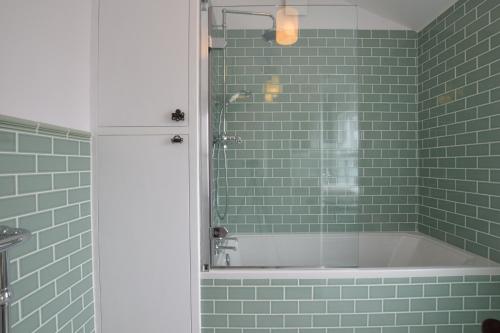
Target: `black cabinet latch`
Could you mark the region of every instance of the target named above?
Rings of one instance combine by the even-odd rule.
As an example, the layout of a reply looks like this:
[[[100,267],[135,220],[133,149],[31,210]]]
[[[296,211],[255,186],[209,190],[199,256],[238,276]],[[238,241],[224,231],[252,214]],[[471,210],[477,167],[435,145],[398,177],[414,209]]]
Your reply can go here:
[[[172,113],[172,115],[171,119],[175,121],[184,121],[185,119],[185,113],[183,112],[179,109],[176,110],[176,111]]]
[[[174,143],[181,143],[183,142],[183,138],[179,135],[175,135],[172,139],[171,137],[171,142]]]

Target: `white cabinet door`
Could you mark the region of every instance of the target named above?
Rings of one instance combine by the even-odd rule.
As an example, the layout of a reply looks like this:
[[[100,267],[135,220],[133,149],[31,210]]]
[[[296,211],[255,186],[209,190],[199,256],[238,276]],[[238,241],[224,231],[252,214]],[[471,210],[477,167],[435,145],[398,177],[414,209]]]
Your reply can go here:
[[[99,113],[98,122],[99,126],[187,126],[188,93],[189,0],[100,0],[99,19]],[[186,121],[174,122],[170,116],[177,108],[186,113]]]
[[[101,305],[101,324],[103,333],[163,333],[167,332],[190,333],[190,273],[189,216],[188,136],[183,136],[185,142],[177,144],[171,142],[171,136],[163,135],[139,136],[99,136],[98,141],[98,207]]]

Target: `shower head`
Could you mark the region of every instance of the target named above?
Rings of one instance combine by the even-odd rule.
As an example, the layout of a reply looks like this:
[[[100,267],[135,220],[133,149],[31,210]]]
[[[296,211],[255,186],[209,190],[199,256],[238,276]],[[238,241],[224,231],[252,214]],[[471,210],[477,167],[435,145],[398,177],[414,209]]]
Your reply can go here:
[[[227,104],[231,104],[239,100],[244,99],[248,99],[252,96],[252,92],[245,90],[241,90],[231,96]]]
[[[262,33],[262,37],[266,42],[271,43],[276,41],[276,31],[273,29],[268,29],[270,30],[265,30],[263,34]]]

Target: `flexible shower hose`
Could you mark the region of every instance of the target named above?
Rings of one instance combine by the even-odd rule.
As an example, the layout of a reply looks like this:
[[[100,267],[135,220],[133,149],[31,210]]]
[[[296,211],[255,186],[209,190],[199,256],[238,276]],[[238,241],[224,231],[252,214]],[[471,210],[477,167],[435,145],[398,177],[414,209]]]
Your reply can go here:
[[[212,156],[212,160],[217,157],[215,160],[217,161],[216,172],[214,176],[215,209],[217,216],[221,221],[225,220],[227,213],[228,202],[227,198],[228,192],[228,176],[227,151],[226,153],[227,147],[225,143],[218,140],[214,140],[213,147]],[[222,144],[222,150],[224,162],[224,185],[225,189],[224,200],[224,204],[222,208],[220,204],[219,181],[219,176],[220,170],[219,165],[221,149]],[[226,134],[222,132],[221,126],[225,121],[225,108],[223,104],[222,106],[219,115],[218,131],[219,137]],[[221,208],[224,210],[221,213]]]

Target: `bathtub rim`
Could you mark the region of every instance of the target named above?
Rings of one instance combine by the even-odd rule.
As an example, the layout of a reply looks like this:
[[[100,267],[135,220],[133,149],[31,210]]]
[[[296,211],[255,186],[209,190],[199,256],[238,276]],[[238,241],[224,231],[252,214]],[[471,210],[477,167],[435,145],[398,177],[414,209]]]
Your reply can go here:
[[[477,257],[488,264],[477,266],[448,266],[396,267],[278,267],[271,267],[267,266],[259,267],[246,266],[222,267],[212,267],[207,271],[201,272],[201,279],[243,279],[247,278],[260,279],[270,279],[319,278],[323,279],[332,278],[362,278],[367,277],[394,278],[403,277],[464,276],[485,275],[500,276],[500,263],[495,262],[487,258],[454,246],[448,243],[417,231],[408,231],[398,232],[391,231],[387,232],[361,232],[366,235],[394,235],[418,238],[422,238],[460,253]],[[244,236],[257,237],[262,235],[279,237],[287,235],[290,236],[312,236],[315,234],[305,233],[273,233],[271,234],[235,234],[231,236],[239,237]]]
[[[500,276],[500,265],[488,267],[422,267],[400,268],[333,268],[321,269],[315,268],[311,269],[303,268],[294,269],[286,268],[248,268],[244,269],[238,268],[216,268],[205,272],[201,272],[201,279],[308,279],[312,278],[323,279],[350,278],[399,278],[422,277],[466,276]]]

